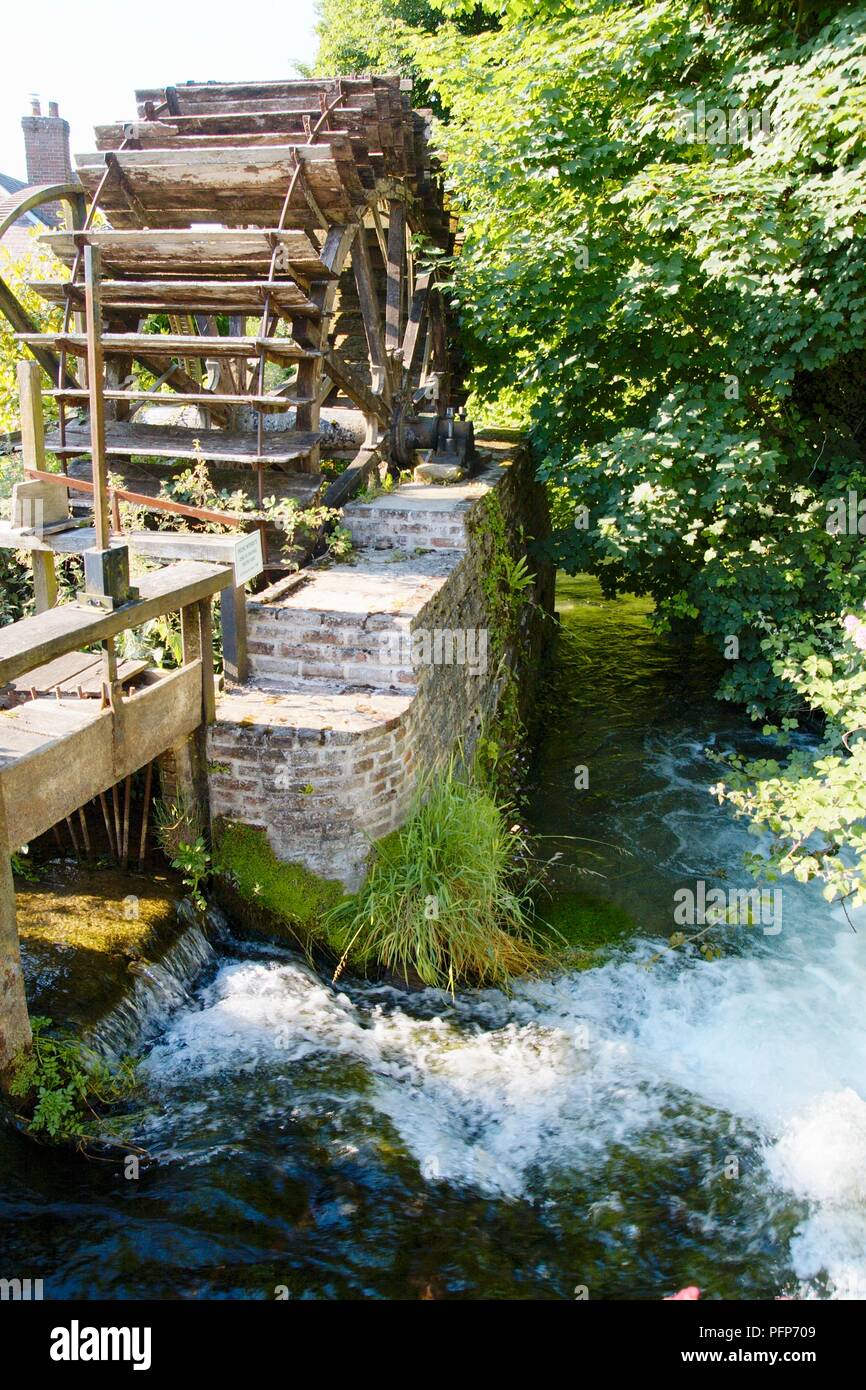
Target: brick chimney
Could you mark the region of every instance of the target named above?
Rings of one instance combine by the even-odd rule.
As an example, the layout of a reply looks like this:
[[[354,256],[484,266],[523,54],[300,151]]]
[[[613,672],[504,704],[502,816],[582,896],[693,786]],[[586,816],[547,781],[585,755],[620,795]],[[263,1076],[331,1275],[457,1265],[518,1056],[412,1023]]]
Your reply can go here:
[[[42,116],[39,98],[33,98],[31,104],[31,114],[22,118],[25,147],[27,178],[28,184],[41,184],[70,181],[71,175],[71,164],[69,146],[69,124],[59,116],[58,102],[49,102],[49,115]]]

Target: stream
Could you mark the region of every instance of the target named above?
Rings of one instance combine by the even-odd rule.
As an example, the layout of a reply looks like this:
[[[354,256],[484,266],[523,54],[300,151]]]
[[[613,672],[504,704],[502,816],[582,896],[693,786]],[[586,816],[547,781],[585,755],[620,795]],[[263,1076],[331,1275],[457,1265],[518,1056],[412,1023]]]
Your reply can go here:
[[[518,985],[510,998],[492,990],[452,997],[342,979],[336,990],[288,952],[245,947],[241,953],[196,946],[197,985],[190,991],[163,987],[166,1006],[156,1026],[149,1010],[140,1139],[159,1162],[137,1179],[33,1147],[0,1130],[2,1272],[44,1279],[46,1298],[112,1298],[659,1299],[690,1283],[709,1299],[866,1297],[866,920],[848,921],[807,886],[783,883],[781,930],[725,927],[720,960],[669,946],[676,889],[696,884],[751,887],[740,860],[757,842],[707,791],[719,777],[704,748],[761,747],[746,716],[712,698],[719,671],[698,648],[685,652],[652,633],[643,601],[604,602],[594,581],[573,578],[558,585],[562,627],[531,784],[527,821],[551,863],[552,902],[587,894],[629,916],[635,928],[581,969]],[[577,766],[587,767],[589,787],[575,788]]]

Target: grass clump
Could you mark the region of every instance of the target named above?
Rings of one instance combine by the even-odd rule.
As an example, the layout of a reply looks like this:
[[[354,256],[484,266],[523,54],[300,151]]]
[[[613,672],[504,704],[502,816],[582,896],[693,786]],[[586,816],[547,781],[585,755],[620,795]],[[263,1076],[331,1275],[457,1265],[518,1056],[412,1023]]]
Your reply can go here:
[[[527,847],[517,829],[508,827],[505,812],[487,792],[457,776],[453,762],[441,773],[426,779],[419,788],[406,825],[375,844],[368,877],[358,893],[333,907],[325,922],[329,938],[341,953],[335,979],[347,963],[362,969],[374,964],[429,986],[454,990],[460,986],[507,986],[514,977],[540,969],[547,958],[533,937],[530,884],[518,884]]]
[[[110,1115],[110,1109],[130,1097],[136,1086],[135,1063],[126,1060],[113,1069],[94,1051],[78,1040],[50,1035],[51,1019],[38,1016],[31,1019],[32,1046],[14,1060],[9,1086],[9,1095],[24,1101],[26,1115],[19,1117],[26,1123],[27,1134],[56,1143],[73,1142],[78,1148],[107,1137],[122,1137],[127,1124]]]

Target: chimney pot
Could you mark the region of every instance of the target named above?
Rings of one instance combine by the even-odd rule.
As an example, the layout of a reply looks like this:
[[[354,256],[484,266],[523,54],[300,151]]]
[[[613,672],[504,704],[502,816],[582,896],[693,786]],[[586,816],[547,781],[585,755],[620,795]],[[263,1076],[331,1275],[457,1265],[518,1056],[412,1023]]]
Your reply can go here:
[[[55,118],[59,118],[59,104],[55,101],[49,102],[49,117]]]
[[[38,97],[31,97],[31,115],[37,117],[41,116],[41,104]]]

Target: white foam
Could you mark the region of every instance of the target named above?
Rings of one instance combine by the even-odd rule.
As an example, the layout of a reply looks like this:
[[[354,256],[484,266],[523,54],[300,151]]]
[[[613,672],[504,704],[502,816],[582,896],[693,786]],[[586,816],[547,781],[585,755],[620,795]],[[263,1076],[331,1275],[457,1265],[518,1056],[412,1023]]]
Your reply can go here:
[[[358,1143],[362,1113],[391,1130],[429,1182],[467,1186],[506,1200],[544,1201],[575,1172],[602,1171],[623,1144],[656,1165],[682,1154],[749,1152],[749,1168],[742,1192],[759,1230],[787,1194],[804,1204],[789,1256],[805,1297],[828,1288],[839,1298],[866,1294],[866,912],[859,913],[858,932],[808,888],[785,882],[783,930],[777,938],[738,928],[731,955],[713,962],[662,949],[652,940],[596,969],[521,985],[511,1000],[492,990],[452,1000],[433,992],[408,998],[382,987],[364,986],[338,993],[297,961],[255,959],[224,965],[195,1010],[181,1011],[150,1059],[149,1069],[160,1092],[187,1080],[263,1070],[281,1080],[284,1110],[307,1103],[293,1083],[306,1067],[328,1092],[330,1068],[343,1059],[359,1063],[365,1082],[339,1096],[347,1131],[340,1143]],[[750,838],[709,802],[686,766],[696,750],[687,743],[660,751],[656,764],[674,797],[653,793],[645,811],[674,836],[673,871],[701,873],[705,864],[737,863]],[[615,1167],[598,1194],[617,1186]]]

